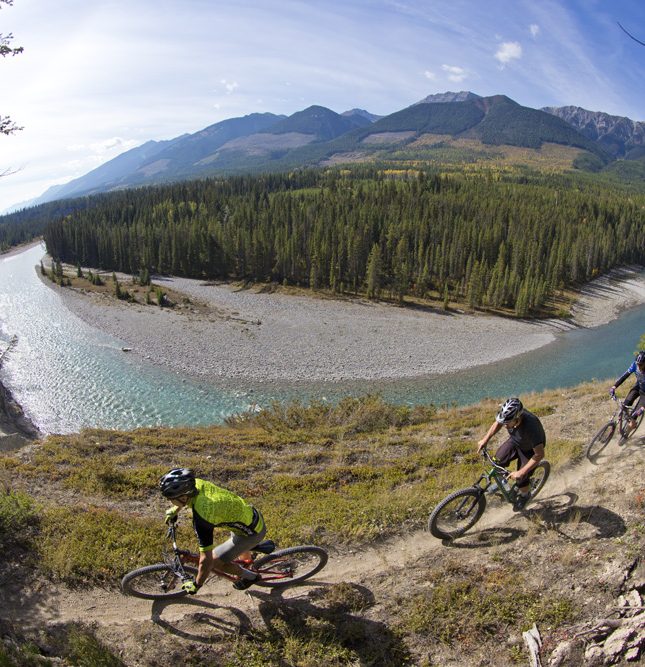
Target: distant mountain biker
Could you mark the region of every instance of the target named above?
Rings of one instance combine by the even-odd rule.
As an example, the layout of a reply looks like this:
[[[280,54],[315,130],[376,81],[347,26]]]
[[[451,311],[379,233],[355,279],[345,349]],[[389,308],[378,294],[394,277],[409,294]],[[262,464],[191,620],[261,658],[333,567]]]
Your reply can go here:
[[[500,431],[503,425],[507,428],[509,437],[500,445],[495,454],[495,459],[502,467],[508,467],[512,461],[517,460],[517,470],[509,475],[510,479],[515,480],[518,490],[518,494],[513,506],[514,511],[519,511],[524,508],[530,497],[529,481],[533,470],[544,457],[544,452],[546,441],[545,431],[538,417],[524,408],[519,398],[513,397],[506,400],[501,406],[493,423],[484,437],[478,443],[478,453],[484,448],[492,437]]]
[[[629,425],[632,430],[636,427],[636,419],[644,411],[645,379],[645,350],[640,350],[626,372],[617,379],[609,391],[613,397],[617,388],[633,373],[636,379],[636,383],[630,390],[624,400],[624,405],[631,406],[638,397],[638,403],[632,417],[629,421]]]
[[[204,583],[213,570],[219,571],[240,577],[232,586],[239,590],[244,590],[258,581],[261,575],[249,571],[232,562],[236,558],[248,552],[265,538],[266,529],[263,518],[259,511],[239,496],[208,481],[197,478],[192,470],[185,468],[175,468],[162,476],[159,482],[159,488],[163,496],[171,501],[173,506],[165,512],[165,523],[175,522],[180,508],[190,507],[192,511],[193,526],[199,543],[200,558],[196,577],[183,583],[182,588],[190,594],[195,594]],[[219,546],[214,545],[214,527],[228,528],[231,532],[230,538]]]

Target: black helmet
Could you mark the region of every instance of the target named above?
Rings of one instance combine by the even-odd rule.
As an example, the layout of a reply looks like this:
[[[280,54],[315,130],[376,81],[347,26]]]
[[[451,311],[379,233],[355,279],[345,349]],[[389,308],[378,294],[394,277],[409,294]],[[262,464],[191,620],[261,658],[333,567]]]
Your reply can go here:
[[[184,495],[192,496],[196,493],[195,474],[191,469],[183,468],[176,468],[171,470],[160,478],[159,483],[159,487],[162,494],[165,498],[172,499]]]
[[[637,365],[640,366],[645,365],[645,350],[640,350],[637,354],[635,360]]]
[[[513,421],[523,414],[523,406],[519,398],[512,397],[508,399],[501,405],[496,417],[496,421],[501,424],[507,424]]]

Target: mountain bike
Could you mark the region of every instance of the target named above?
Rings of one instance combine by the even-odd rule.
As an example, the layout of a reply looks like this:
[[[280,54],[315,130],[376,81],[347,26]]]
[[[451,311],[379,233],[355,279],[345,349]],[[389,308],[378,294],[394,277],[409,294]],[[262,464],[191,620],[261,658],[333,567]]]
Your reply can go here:
[[[476,524],[481,517],[486,507],[488,495],[497,495],[512,504],[516,501],[518,493],[516,483],[511,484],[508,479],[510,471],[498,464],[485,447],[481,450],[483,458],[491,465],[471,487],[455,491],[440,502],[429,516],[428,528],[432,535],[443,540],[452,540],[462,535]],[[533,470],[529,481],[530,499],[534,498],[544,486],[550,474],[550,464],[543,459]]]
[[[609,443],[618,427],[621,438],[618,445],[623,445],[627,439],[631,437],[638,428],[643,418],[643,411],[636,415],[638,402],[637,400],[634,406],[625,405],[624,401],[613,395],[611,397],[616,404],[614,412],[611,418],[601,428],[594,436],[586,447],[585,454],[589,460],[594,461]],[[637,425],[633,429],[628,425],[633,416]]]
[[[277,550],[274,541],[265,540],[252,549],[253,560],[236,559],[233,562],[260,575],[260,580],[253,585],[268,587],[284,587],[298,584],[315,575],[327,564],[328,553],[321,547],[306,545]],[[141,598],[154,600],[179,598],[188,594],[180,588],[183,582],[196,576],[198,570],[199,554],[178,548],[176,538],[176,525],[173,521],[169,526],[167,536],[172,541],[172,552],[164,553],[164,562],[142,567],[129,572],[122,578],[121,587],[123,593]],[[215,571],[208,577],[207,582],[215,576],[235,581],[239,578],[220,571]]]

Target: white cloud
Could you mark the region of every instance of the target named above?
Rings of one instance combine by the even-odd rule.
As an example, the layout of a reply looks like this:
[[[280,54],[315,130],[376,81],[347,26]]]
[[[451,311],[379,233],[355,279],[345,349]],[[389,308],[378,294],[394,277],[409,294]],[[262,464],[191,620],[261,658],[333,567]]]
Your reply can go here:
[[[494,57],[503,65],[507,64],[514,59],[520,59],[522,56],[522,48],[519,42],[504,42],[499,47]]]
[[[537,24],[531,24],[529,27],[530,32],[533,38],[536,38],[540,32],[540,26]]]
[[[236,90],[239,86],[239,85],[236,81],[232,81],[230,82],[225,79],[222,79],[221,82],[225,87],[227,91],[227,94],[230,94]]]
[[[432,80],[436,80],[436,75],[435,73],[428,70],[427,69],[424,73],[424,75],[427,79]]]
[[[447,73],[447,77],[450,81],[458,83],[463,81],[468,77],[468,73],[465,69],[461,67],[448,65],[442,65],[442,70]]]

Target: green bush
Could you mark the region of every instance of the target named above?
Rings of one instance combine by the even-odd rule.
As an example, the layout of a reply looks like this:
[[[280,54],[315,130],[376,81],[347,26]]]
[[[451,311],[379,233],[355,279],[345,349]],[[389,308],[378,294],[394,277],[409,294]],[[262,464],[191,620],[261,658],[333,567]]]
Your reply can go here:
[[[146,520],[99,508],[80,509],[65,507],[47,508],[43,513],[38,548],[42,567],[49,575],[72,584],[84,583],[117,585],[120,578],[130,569],[159,561],[166,543],[161,521]]]
[[[275,402],[268,408],[259,412],[251,411],[231,418],[226,422],[230,425],[246,423],[261,427],[268,431],[311,431],[316,430],[330,433],[357,434],[414,424],[429,420],[437,412],[433,406],[416,406],[412,408],[408,406],[392,405],[385,402],[381,396],[369,394],[361,397],[346,397],[336,404],[314,401],[306,406],[297,400],[286,403]]]
[[[34,502],[29,496],[21,492],[8,491],[0,495],[0,547],[28,541],[28,536],[31,535],[38,516]]]

